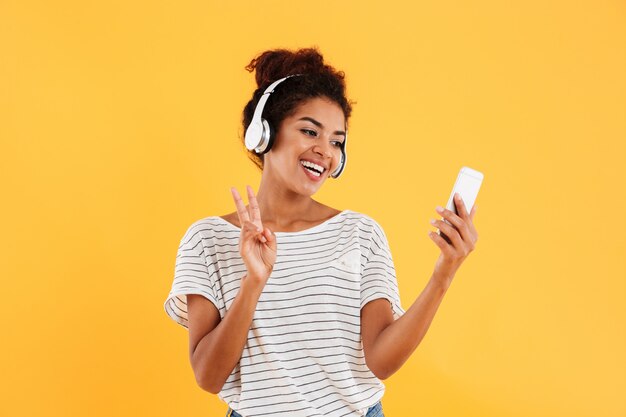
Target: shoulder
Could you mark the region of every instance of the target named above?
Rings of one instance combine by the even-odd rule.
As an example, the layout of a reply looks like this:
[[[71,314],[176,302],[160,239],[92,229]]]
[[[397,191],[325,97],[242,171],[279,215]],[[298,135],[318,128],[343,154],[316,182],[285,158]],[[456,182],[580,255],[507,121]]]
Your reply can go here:
[[[388,239],[384,229],[379,222],[369,215],[364,213],[348,210],[346,210],[345,220],[350,220],[353,224],[353,226],[358,228],[363,237],[370,242],[375,242],[380,245],[381,242],[387,244]]]
[[[232,224],[236,226],[236,227],[240,227],[238,214],[236,211],[224,215],[218,216],[213,216],[209,219],[220,220],[216,218],[218,217],[220,218],[220,219]]]
[[[367,228],[367,230],[378,229],[382,229],[379,223],[372,217],[364,213],[352,210],[344,210],[344,219],[350,219],[359,223]]]
[[[221,218],[218,216],[210,216],[201,218],[194,221],[188,226],[180,243],[194,242],[196,243],[199,241],[220,239],[229,237],[232,233],[231,227]]]

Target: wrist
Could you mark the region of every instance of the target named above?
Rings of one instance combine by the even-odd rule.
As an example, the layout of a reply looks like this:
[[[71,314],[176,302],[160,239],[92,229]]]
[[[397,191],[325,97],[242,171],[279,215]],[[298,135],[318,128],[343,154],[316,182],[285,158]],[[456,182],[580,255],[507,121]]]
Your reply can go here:
[[[454,276],[442,276],[437,274],[433,274],[431,277],[430,282],[431,285],[444,292],[450,287],[453,277]]]
[[[240,291],[248,296],[254,297],[254,298],[258,299],[261,294],[263,289],[263,285],[259,284],[259,281],[252,278],[247,274],[242,277],[241,287],[240,285]]]

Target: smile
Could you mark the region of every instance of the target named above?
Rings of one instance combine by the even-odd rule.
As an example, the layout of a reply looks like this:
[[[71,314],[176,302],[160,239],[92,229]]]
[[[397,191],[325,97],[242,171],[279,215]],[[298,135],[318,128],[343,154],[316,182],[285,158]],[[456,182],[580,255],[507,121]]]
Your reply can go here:
[[[301,165],[303,170],[309,179],[310,179],[314,181],[320,181],[322,176],[320,172],[309,166],[305,166],[305,162],[301,161],[300,165]],[[306,162],[307,165],[312,163],[310,163]],[[320,167],[322,170],[324,169]]]

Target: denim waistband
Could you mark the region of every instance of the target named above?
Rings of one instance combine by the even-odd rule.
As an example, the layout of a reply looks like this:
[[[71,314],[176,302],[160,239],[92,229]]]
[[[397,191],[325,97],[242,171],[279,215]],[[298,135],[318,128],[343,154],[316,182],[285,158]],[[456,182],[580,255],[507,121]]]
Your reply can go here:
[[[368,410],[366,414],[366,417],[384,417],[384,415],[382,409],[382,404],[379,400],[379,402],[372,406],[368,408]],[[226,412],[226,417],[244,417],[229,407],[227,413]]]

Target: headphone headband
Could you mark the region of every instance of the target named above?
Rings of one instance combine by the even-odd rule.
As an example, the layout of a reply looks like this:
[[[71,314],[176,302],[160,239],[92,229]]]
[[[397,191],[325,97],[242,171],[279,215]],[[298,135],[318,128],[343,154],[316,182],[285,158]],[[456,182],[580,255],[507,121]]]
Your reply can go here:
[[[262,112],[267,101],[271,93],[273,93],[277,85],[289,78],[294,76],[298,76],[302,74],[294,74],[280,79],[274,82],[268,86],[262,95],[257,104],[252,120],[261,120]]]

